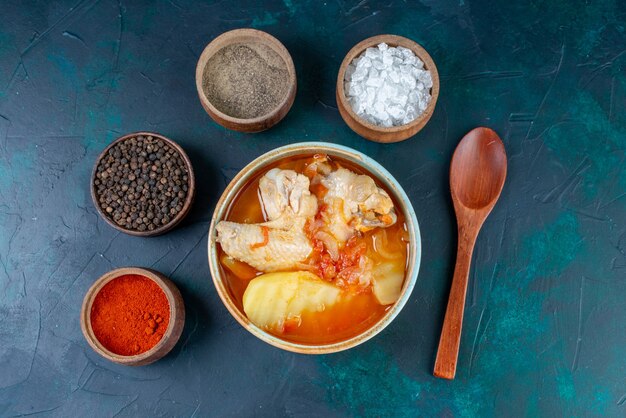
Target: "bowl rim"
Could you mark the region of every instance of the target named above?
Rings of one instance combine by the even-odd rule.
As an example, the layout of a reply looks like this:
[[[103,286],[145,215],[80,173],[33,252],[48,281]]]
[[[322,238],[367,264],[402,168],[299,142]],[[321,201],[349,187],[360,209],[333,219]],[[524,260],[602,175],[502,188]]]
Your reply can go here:
[[[205,105],[215,114],[220,118],[232,124],[251,125],[263,122],[269,119],[276,117],[287,104],[295,98],[295,91],[297,84],[295,67],[291,55],[282,42],[272,35],[263,31],[251,28],[239,28],[222,33],[206,45],[198,59],[196,66],[196,88],[201,101]],[[285,63],[289,76],[288,82],[289,87],[281,101],[270,112],[254,118],[240,118],[229,115],[218,109],[208,98],[205,93],[202,85],[202,81],[207,62],[214,55],[223,48],[238,42],[245,43],[241,38],[251,38],[269,47],[277,53]],[[216,48],[213,52],[210,50]]]
[[[381,34],[364,39],[351,48],[345,56],[340,66],[338,74],[336,87],[338,99],[342,101],[346,112],[357,122],[363,126],[371,130],[382,133],[396,133],[411,129],[422,123],[426,123],[432,115],[438,99],[440,87],[438,70],[431,56],[421,45],[409,38],[397,35],[387,34]],[[384,42],[392,47],[401,46],[411,49],[418,58],[424,62],[424,68],[430,71],[433,82],[431,89],[431,98],[425,110],[414,120],[406,124],[389,127],[385,127],[379,126],[365,120],[356,114],[349,103],[345,93],[344,83],[345,73],[348,66],[353,60],[359,56],[369,47],[372,47]]]
[[[133,236],[148,237],[160,235],[169,231],[178,225],[189,213],[195,198],[195,177],[191,161],[186,153],[180,145],[171,139],[159,133],[146,131],[139,131],[127,134],[117,138],[113,141],[99,154],[93,167],[90,182],[90,190],[93,203],[100,216],[111,226],[120,231]],[[187,182],[188,188],[188,192],[182,210],[168,223],[152,231],[136,231],[121,227],[109,217],[101,208],[99,202],[95,184],[97,169],[101,161],[107,154],[110,149],[118,143],[139,136],[151,136],[162,140],[177,151],[181,156],[188,172],[188,178]]]
[[[157,360],[166,355],[179,339],[183,329],[175,329],[180,324],[179,311],[182,299],[176,286],[162,274],[154,270],[138,267],[123,267],[109,271],[101,276],[93,283],[85,294],[81,308],[81,329],[85,338],[92,349],[105,358],[116,363],[126,365],[145,365]],[[170,315],[168,327],[162,337],[157,344],[145,352],[129,356],[121,355],[113,352],[106,348],[97,338],[91,324],[91,311],[95,298],[105,285],[114,280],[125,275],[138,275],[150,279],[157,284],[168,300]],[[161,352],[169,343],[171,346],[167,351]],[[184,324],[184,305],[181,316]],[[176,340],[172,345],[172,338]]]
[[[416,283],[420,267],[422,246],[419,225],[411,201],[397,180],[381,165],[373,159],[358,151],[342,145],[324,142],[302,142],[283,146],[262,154],[244,167],[230,182],[219,199],[212,217],[207,239],[208,260],[213,283],[223,303],[234,318],[248,331],[266,343],[285,350],[303,354],[324,354],[342,351],[356,346],[372,338],[389,325],[397,316],[406,304]],[[393,193],[396,200],[402,204],[410,240],[408,268],[400,297],[383,316],[380,320],[361,333],[345,340],[324,344],[303,344],[282,339],[267,332],[253,324],[235,304],[231,297],[225,282],[221,277],[219,260],[217,254],[215,227],[228,211],[230,206],[240,189],[244,185],[261,170],[277,160],[293,155],[324,153],[345,158],[361,166],[373,175]]]

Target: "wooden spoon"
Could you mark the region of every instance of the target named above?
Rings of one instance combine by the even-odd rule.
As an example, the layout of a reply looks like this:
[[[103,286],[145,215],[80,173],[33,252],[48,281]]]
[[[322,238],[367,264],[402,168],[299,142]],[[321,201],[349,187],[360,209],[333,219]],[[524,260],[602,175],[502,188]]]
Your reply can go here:
[[[474,245],[482,225],[494,206],[500,195],[506,178],[507,162],[504,146],[497,134],[489,128],[480,127],[474,129],[464,136],[454,152],[450,169],[450,182],[452,198],[457,218],[458,232],[458,248],[457,259],[447,308],[434,369],[435,376],[452,380],[455,375],[460,342],[468,278]]]

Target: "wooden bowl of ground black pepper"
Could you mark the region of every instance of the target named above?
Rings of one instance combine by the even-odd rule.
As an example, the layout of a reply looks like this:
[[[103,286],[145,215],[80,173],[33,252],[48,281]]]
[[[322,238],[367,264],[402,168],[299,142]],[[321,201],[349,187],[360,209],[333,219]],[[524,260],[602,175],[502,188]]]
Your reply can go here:
[[[184,150],[173,141],[157,133],[145,132],[136,132],[121,137],[112,142],[100,155],[94,167],[91,180],[91,192],[94,205],[104,220],[113,227],[127,234],[144,237],[160,235],[174,228],[189,213],[195,194],[195,180],[192,165]]]
[[[290,54],[281,42],[267,33],[252,29],[237,29],[222,34],[207,45],[200,57],[196,69],[196,86],[202,106],[215,122],[229,129],[244,132],[258,132],[268,129],[282,120],[291,108],[295,98],[297,87],[295,68]]]
[[[108,272],[96,280],[84,297],[80,317],[81,329],[85,338],[94,351],[106,359],[119,364],[131,366],[147,365],[156,361],[168,354],[176,344],[182,333],[185,321],[185,312],[184,301],[176,285],[162,274],[154,270],[137,267],[124,267]]]

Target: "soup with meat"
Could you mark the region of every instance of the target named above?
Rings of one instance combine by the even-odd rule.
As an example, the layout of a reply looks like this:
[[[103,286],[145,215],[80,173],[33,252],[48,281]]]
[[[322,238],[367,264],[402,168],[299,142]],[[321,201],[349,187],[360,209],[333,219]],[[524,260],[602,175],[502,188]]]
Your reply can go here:
[[[306,344],[325,344],[345,340],[361,333],[376,323],[399,297],[405,276],[409,238],[403,214],[391,197],[367,172],[343,160],[318,154],[286,158],[267,168],[248,183],[232,202],[225,220],[216,225],[219,257],[226,282],[235,301],[253,324],[283,339]]]

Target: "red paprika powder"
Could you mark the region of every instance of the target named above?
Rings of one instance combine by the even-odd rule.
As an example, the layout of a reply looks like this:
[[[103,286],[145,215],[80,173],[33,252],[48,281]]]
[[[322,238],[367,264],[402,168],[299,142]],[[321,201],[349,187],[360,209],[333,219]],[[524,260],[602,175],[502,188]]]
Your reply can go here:
[[[138,275],[124,275],[110,281],[96,294],[91,310],[91,326],[98,341],[113,353],[126,356],[140,354],[152,348],[160,341],[168,327],[170,316],[170,309],[168,300],[162,289],[152,280],[146,277]]]

